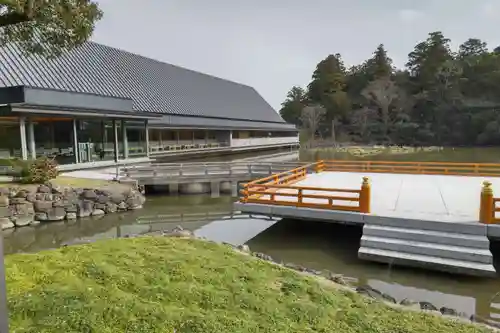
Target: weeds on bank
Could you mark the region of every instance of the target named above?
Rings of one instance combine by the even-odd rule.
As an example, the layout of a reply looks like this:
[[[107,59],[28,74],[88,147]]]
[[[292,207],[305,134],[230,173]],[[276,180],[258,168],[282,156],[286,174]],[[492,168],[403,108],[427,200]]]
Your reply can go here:
[[[388,332],[485,332],[489,330],[446,320],[427,314],[401,311],[361,297],[355,294],[330,287],[286,269],[234,252],[231,248],[202,241],[159,237],[143,237],[141,238],[112,240],[32,254],[16,254],[6,258],[8,294],[12,332],[97,332],[101,333],[114,332],[201,332],[205,333],[238,332]]]

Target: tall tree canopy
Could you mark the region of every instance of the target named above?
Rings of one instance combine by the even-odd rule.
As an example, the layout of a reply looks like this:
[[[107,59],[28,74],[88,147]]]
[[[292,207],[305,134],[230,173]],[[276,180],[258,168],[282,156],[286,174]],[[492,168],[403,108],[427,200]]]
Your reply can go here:
[[[58,55],[65,50],[70,49],[81,44],[90,38],[94,30],[95,23],[102,18],[102,13],[98,6],[97,2],[89,0],[0,0],[0,45],[15,42],[26,52],[38,54],[49,57]]]
[[[330,135],[336,140],[341,133],[344,139],[355,142],[413,144],[424,145],[500,145],[500,46],[489,50],[485,42],[477,38],[471,38],[465,41],[455,50],[451,50],[451,41],[440,32],[431,32],[426,39],[418,43],[409,54],[405,68],[395,68],[387,50],[381,43],[370,58],[360,64],[346,68],[340,54],[331,54],[318,63],[305,90],[296,86],[283,104],[282,116],[288,121],[301,126],[301,110],[308,106],[324,108],[324,114],[316,125],[316,134],[325,137]]]

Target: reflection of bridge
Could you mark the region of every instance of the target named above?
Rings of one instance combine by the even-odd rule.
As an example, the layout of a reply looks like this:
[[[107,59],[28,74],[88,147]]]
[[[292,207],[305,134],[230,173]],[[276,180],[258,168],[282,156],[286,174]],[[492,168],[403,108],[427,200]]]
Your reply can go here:
[[[358,255],[363,259],[414,266],[421,266],[442,270],[475,275],[495,275],[488,237],[500,236],[499,226],[486,223],[496,221],[493,195],[489,183],[484,187],[481,195],[481,187],[485,176],[491,177],[494,186],[500,186],[500,165],[492,164],[441,163],[427,162],[336,161],[325,162],[321,161],[253,181],[245,185],[240,202],[235,204],[235,208],[243,212],[309,220],[338,221],[365,225]]]

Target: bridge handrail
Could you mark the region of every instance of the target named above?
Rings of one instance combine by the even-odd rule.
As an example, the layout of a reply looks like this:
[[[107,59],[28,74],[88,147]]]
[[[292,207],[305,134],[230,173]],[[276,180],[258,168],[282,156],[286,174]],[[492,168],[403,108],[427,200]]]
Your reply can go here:
[[[418,162],[396,161],[350,161],[328,160],[324,162],[324,171],[366,172],[375,173],[394,173],[417,174],[452,175],[475,176],[500,176],[500,164],[494,163],[471,163],[449,162]]]
[[[262,172],[262,169],[269,173],[289,169],[301,164],[301,162],[290,162],[286,163],[280,162],[248,162],[244,163],[240,162],[220,162],[213,163],[178,163],[154,165],[142,166],[138,166],[130,168],[122,168],[120,173],[129,177],[132,175],[137,175],[143,173],[152,173],[154,178],[159,173],[171,172],[174,175],[183,176],[184,172],[203,174],[209,175],[216,172],[220,175],[222,171],[230,175],[230,174],[238,172],[249,173],[257,173]]]
[[[367,178],[364,178],[360,189],[321,188],[317,187],[299,186],[275,184],[271,184],[249,183],[244,185],[241,191],[241,202],[246,203],[255,203],[302,207],[327,209],[369,213],[370,209],[370,187]],[[335,204],[334,201],[356,202],[356,205],[339,204]],[[293,201],[279,200],[279,197],[283,198],[292,197],[297,199]],[[348,193],[356,195],[354,196],[340,196],[335,193]],[[322,202],[307,202],[303,199],[311,199],[322,200]],[[321,194],[307,193],[304,191],[325,192],[327,194]],[[281,190],[289,190],[285,192],[278,192]]]

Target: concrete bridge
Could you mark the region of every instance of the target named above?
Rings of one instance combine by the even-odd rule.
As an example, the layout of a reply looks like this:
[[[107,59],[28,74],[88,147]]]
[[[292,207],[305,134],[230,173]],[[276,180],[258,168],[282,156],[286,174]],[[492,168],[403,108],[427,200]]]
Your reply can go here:
[[[242,212],[298,219],[323,221],[335,223],[351,223],[363,225],[363,233],[358,254],[361,259],[411,266],[420,266],[428,268],[471,275],[496,276],[490,245],[490,238],[500,238],[500,219],[496,217],[496,203],[499,199],[494,198],[492,188],[500,188],[500,164],[491,164],[414,162],[350,161],[320,161],[253,181],[245,185],[239,201],[234,207]]]

